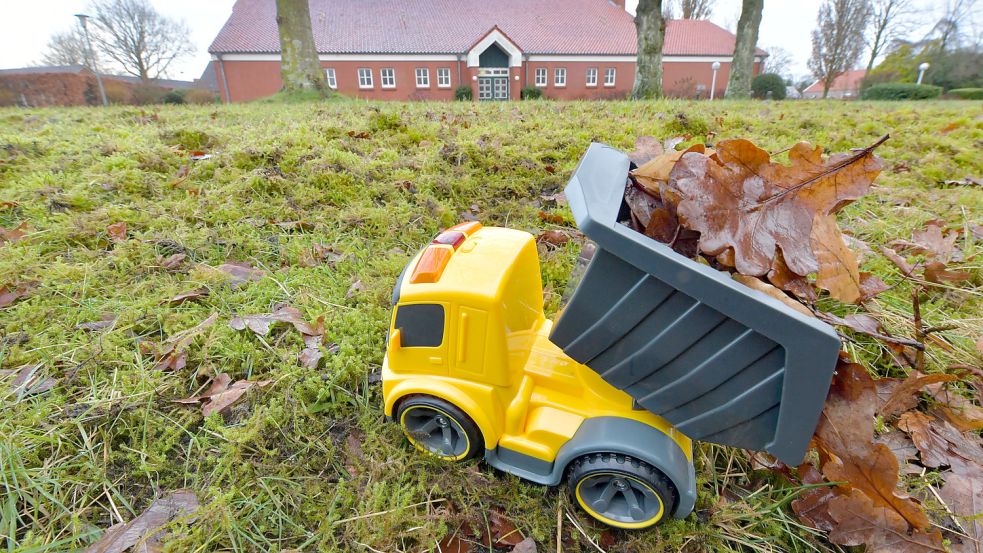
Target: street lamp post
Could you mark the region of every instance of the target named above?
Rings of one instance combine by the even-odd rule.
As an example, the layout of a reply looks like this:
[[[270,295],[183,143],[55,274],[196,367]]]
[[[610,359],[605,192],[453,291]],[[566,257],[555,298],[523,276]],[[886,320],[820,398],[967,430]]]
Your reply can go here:
[[[712,77],[710,91],[710,95],[709,99],[713,100],[715,96],[715,85],[718,72],[721,66],[720,62],[716,61],[712,63]]]
[[[108,101],[101,77],[95,63],[95,55],[92,48],[90,36],[88,31],[87,22],[89,16],[84,14],[74,14],[80,22],[86,42],[86,59],[89,60],[90,68],[95,74],[102,102],[104,106],[108,106]]]
[[[919,65],[919,73],[917,81],[917,84],[921,86],[924,74],[930,66],[930,63],[924,62]]]

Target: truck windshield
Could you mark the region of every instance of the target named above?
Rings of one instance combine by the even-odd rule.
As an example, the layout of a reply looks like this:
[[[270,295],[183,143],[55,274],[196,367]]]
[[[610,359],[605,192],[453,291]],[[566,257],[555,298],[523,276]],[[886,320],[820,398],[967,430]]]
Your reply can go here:
[[[402,347],[438,347],[442,344],[444,329],[445,314],[443,305],[437,304],[411,304],[398,306],[395,317],[394,327],[400,330],[400,341]]]

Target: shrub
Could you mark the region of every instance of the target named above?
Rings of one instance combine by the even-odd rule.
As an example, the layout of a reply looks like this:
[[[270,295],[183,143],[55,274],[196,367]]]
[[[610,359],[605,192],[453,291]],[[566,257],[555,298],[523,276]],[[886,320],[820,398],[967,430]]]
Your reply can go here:
[[[184,99],[187,104],[205,104],[218,103],[220,99],[218,94],[209,90],[203,89],[189,89],[185,91]]]
[[[473,92],[471,87],[466,85],[459,85],[455,90],[454,95],[456,100],[461,101],[471,101],[473,98]]]
[[[186,92],[185,90],[177,89],[172,89],[163,95],[161,99],[164,104],[185,104],[186,102],[185,98]]]
[[[520,95],[523,100],[532,100],[539,99],[543,98],[543,92],[540,88],[533,86],[527,86],[523,88],[522,87]]]
[[[947,91],[947,96],[952,96],[960,99],[969,100],[983,100],[983,88],[958,88]]]
[[[764,73],[755,77],[752,82],[752,92],[754,98],[781,100],[786,98],[786,85],[784,79],[776,73]]]
[[[862,98],[866,100],[919,100],[936,98],[940,95],[942,91],[941,87],[930,85],[921,85],[910,83],[884,83],[882,84],[876,84],[864,90]]]
[[[168,90],[157,85],[141,83],[133,86],[131,96],[131,102],[136,105],[158,104],[163,102],[163,97],[168,93]]]

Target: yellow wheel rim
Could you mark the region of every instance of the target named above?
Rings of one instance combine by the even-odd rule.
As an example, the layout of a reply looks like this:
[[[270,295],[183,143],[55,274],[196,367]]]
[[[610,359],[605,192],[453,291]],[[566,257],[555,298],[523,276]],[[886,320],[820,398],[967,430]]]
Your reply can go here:
[[[454,417],[440,408],[428,405],[414,405],[405,409],[400,416],[400,426],[405,436],[416,449],[446,461],[456,461],[466,458],[471,450],[470,439],[462,424]]]
[[[587,474],[576,483],[575,496],[580,505],[590,516],[610,526],[628,529],[639,529],[651,526],[659,522],[664,516],[664,503],[658,492],[645,482],[638,478],[624,473],[612,471],[601,471]],[[604,485],[603,491],[596,489]],[[621,496],[616,506],[615,502]]]

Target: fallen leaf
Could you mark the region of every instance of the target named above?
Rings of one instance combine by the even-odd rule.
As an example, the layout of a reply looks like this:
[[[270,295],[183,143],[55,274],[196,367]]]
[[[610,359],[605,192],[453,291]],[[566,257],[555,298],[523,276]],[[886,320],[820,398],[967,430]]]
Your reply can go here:
[[[571,234],[567,232],[558,230],[546,230],[539,234],[535,240],[539,243],[544,243],[556,247],[560,247],[568,243],[571,239]]]
[[[208,288],[203,287],[181,293],[169,299],[160,301],[159,305],[169,304],[173,306],[182,304],[190,300],[197,300],[208,296],[210,292],[209,292]]]
[[[352,298],[361,292],[365,290],[365,286],[359,278],[351,285],[346,293],[346,298]]]
[[[166,537],[164,528],[176,520],[185,523],[194,522],[199,505],[195,492],[187,489],[180,489],[157,499],[140,515],[127,523],[119,523],[106,530],[98,541],[86,548],[85,553],[121,553],[137,546],[133,551],[148,552],[163,551],[163,541]]]
[[[821,148],[798,142],[789,151],[790,166],[772,162],[768,153],[746,140],[726,140],[719,143],[713,157],[695,153],[683,154],[670,173],[670,186],[682,196],[676,210],[684,226],[700,233],[699,249],[708,255],[716,255],[728,248],[734,249],[735,266],[741,274],[760,277],[768,272],[779,248],[788,267],[795,273],[804,276],[822,269],[814,245],[823,243],[832,256],[841,249],[833,243],[841,236],[817,236],[821,231],[829,229],[829,221],[825,218],[866,193],[882,168],[882,161],[871,152],[888,137],[884,137],[871,146],[850,154],[835,154],[824,160]],[[856,271],[854,259],[836,259],[836,266],[825,271]],[[827,272],[824,276],[825,282],[835,278]],[[814,231],[817,221],[821,227]]]
[[[562,225],[566,222],[563,216],[558,214],[546,212],[541,210],[538,213],[539,218],[543,221],[549,223],[558,225]],[[476,217],[474,220],[475,221],[479,220]]]
[[[334,267],[338,263],[345,259],[345,255],[337,251],[334,246],[328,245],[321,243],[314,243],[312,247],[306,250],[300,260],[300,265],[307,267],[314,267],[322,263],[327,263],[330,267]]]
[[[957,129],[962,126],[962,122],[955,121],[949,123],[940,129],[940,133],[945,135]]]
[[[187,255],[183,253],[176,253],[165,258],[160,261],[160,266],[165,269],[169,270],[173,270],[178,268],[184,261],[186,259]]]
[[[75,325],[78,329],[92,332],[105,329],[113,325],[117,319],[116,315],[110,313],[106,313],[97,321],[86,322]]]
[[[665,152],[662,142],[651,136],[638,136],[635,141],[635,150],[628,155],[630,161],[637,166],[640,166],[657,156],[661,155]]]
[[[487,530],[482,537],[482,544],[486,547],[494,546],[495,547],[515,546],[523,541],[523,537],[511,520],[509,520],[501,510],[496,508],[489,511],[487,520],[488,522]]]
[[[299,355],[298,360],[301,366],[307,368],[315,369],[323,355],[320,349],[316,347],[305,347]]]
[[[511,553],[537,553],[538,549],[537,548],[536,543],[532,537],[527,537],[512,548]]]
[[[294,221],[282,222],[273,223],[278,227],[284,230],[310,231],[314,230],[315,226],[314,224],[306,221],[298,220]]]
[[[703,144],[695,144],[685,150],[679,151],[672,150],[657,156],[634,170],[630,174],[643,188],[653,194],[662,194],[663,186],[669,182],[671,173],[676,164],[688,153],[696,153],[710,155]],[[664,196],[663,200],[668,201]]]
[[[366,131],[348,131],[347,136],[358,139],[366,139],[370,138],[371,134]]]
[[[217,267],[218,270],[229,275],[231,284],[234,288],[239,286],[248,282],[253,282],[261,280],[266,274],[263,270],[252,267],[244,263],[232,262],[228,262]]]
[[[948,186],[983,186],[983,179],[968,176],[960,180],[945,180],[941,183]]]
[[[188,352],[187,349],[195,337],[213,324],[218,318],[218,314],[212,314],[207,318],[196,326],[178,333],[168,339],[160,350],[156,352],[157,362],[153,370],[169,370],[174,371],[183,369],[186,365]]]
[[[218,375],[208,389],[200,395],[173,401],[178,403],[189,404],[201,403],[203,416],[208,416],[213,413],[224,413],[231,405],[237,401],[253,386],[264,387],[270,384],[271,380],[256,381],[242,380],[233,383],[230,376],[223,373]]]
[[[918,403],[917,394],[924,388],[932,384],[959,380],[955,375],[945,374],[924,375],[913,373],[900,383],[893,391],[887,400],[878,410],[878,414],[884,417],[889,417],[914,408]]]
[[[957,282],[972,279],[972,273],[965,271],[958,271],[948,270],[944,262],[937,261],[925,263],[923,275],[926,280],[933,283],[952,282]]]
[[[939,495],[950,510],[959,519],[959,525],[968,537],[957,535],[951,536],[950,548],[953,553],[979,553],[981,544],[983,544],[983,520],[979,517],[983,509],[983,473],[978,468],[971,474],[948,474],[945,479],[945,484],[939,491]]]
[[[818,486],[826,481],[816,468],[809,464],[804,464],[797,469],[802,484],[817,486],[802,491],[797,498],[791,502],[792,509],[801,520],[811,527],[827,532],[831,532],[836,524],[829,512],[829,501],[843,493],[837,487],[831,484],[824,486]]]
[[[293,307],[283,306],[272,313],[240,316],[233,317],[229,323],[230,328],[241,331],[248,328],[255,333],[262,336],[267,335],[273,323],[280,322],[291,324],[298,331],[307,336],[319,336],[323,334],[323,317],[313,326],[305,320],[299,310]]]
[[[23,222],[13,229],[7,229],[0,226],[0,245],[6,242],[15,243],[24,239],[27,235],[30,229],[27,222]]]
[[[827,290],[832,298],[844,303],[857,303],[861,297],[861,284],[857,259],[855,254],[845,243],[833,215],[817,215],[813,222],[811,238],[813,251],[818,264],[818,270],[816,282],[818,287]]]
[[[33,289],[33,285],[28,285],[26,284],[15,287],[11,285],[6,285],[0,288],[0,308],[4,308],[28,297],[30,293]]]
[[[893,511],[915,529],[927,528],[930,522],[920,505],[912,499],[898,491],[899,467],[897,459],[886,445],[874,442],[874,416],[877,404],[876,385],[863,366],[853,363],[841,363],[837,369],[814,438],[822,462],[821,471],[829,482],[848,482],[848,487],[871,498],[878,509],[883,508]]]
[[[895,456],[898,461],[901,473],[908,473],[917,474],[921,472],[922,468],[911,465],[911,461],[917,457],[918,451],[913,442],[904,432],[896,429],[891,430],[874,438],[876,443],[881,443],[887,446]]]
[[[836,544],[850,546],[866,545],[865,553],[923,553],[929,551],[944,553],[941,534],[936,528],[926,533],[918,529],[910,532],[906,520],[894,510],[884,505],[879,505],[859,490],[854,489],[849,494],[831,499],[829,506],[829,511],[836,524],[829,535],[830,541]]]
[[[892,248],[906,252],[923,255],[930,259],[935,259],[946,263],[953,259],[953,255],[956,250],[955,245],[959,235],[958,231],[954,230],[943,231],[944,222],[937,220],[932,220],[925,223],[924,228],[913,231],[911,240],[895,240],[889,243]]]
[[[0,370],[0,378],[14,376],[8,387],[10,392],[22,397],[37,395],[51,390],[57,384],[58,379],[45,376],[43,372],[43,365],[39,363],[33,365],[29,364],[13,370]]]
[[[791,298],[786,294],[774,286],[763,281],[758,278],[737,273],[734,273],[732,278],[748,287],[764,293],[780,301],[790,308],[798,312],[811,317],[815,316],[810,310],[800,303]]]
[[[900,269],[904,276],[910,276],[915,269],[915,266],[910,263],[895,250],[886,246],[880,246],[879,249],[884,256]]]
[[[109,225],[107,228],[107,233],[112,241],[117,242],[124,242],[127,238],[127,223],[123,222],[118,222]]]
[[[908,411],[899,418],[898,427],[909,434],[920,453],[921,463],[925,466],[934,468],[948,466],[955,472],[964,474],[976,467],[983,465],[983,449],[975,435],[971,438],[945,421],[917,411]]]
[[[860,302],[866,301],[890,289],[890,287],[883,280],[876,276],[866,272],[860,272]]]

